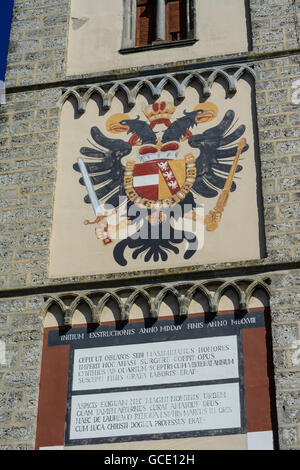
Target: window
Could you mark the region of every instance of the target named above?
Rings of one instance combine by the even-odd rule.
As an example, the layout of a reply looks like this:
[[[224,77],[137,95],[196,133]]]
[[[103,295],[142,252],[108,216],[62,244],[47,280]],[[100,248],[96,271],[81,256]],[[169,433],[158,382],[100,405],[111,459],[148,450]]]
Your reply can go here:
[[[166,41],[182,40],[187,38],[187,0],[175,0],[166,2]]]
[[[123,0],[124,4],[124,17],[123,36],[121,53],[137,52],[146,48],[155,49],[176,46],[190,45],[197,41],[194,37],[194,0]]]
[[[136,46],[144,46],[150,44],[155,41],[156,35],[156,1],[150,0],[137,0],[136,23]]]

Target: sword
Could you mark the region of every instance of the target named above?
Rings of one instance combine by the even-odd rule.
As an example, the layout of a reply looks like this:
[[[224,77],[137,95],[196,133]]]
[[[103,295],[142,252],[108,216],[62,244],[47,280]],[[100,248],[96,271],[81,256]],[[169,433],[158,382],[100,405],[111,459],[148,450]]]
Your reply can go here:
[[[83,179],[85,185],[93,208],[96,219],[92,222],[85,220],[84,223],[85,225],[92,224],[97,224],[106,219],[105,211],[100,205],[93,186],[91,182],[90,178],[83,159],[80,156],[78,159],[78,163]],[[112,242],[111,238],[107,234],[106,237],[102,240],[104,245],[106,245]],[[108,232],[108,224],[106,223],[103,228],[103,234]]]

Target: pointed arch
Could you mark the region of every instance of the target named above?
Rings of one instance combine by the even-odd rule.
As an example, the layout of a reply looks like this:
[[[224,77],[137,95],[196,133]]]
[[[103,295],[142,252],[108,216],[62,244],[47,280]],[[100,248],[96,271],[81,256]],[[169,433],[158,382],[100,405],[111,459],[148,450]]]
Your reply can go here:
[[[162,92],[169,82],[172,85],[177,93],[177,97],[180,98],[184,98],[185,96],[185,87],[181,85],[175,77],[174,75],[170,74],[169,74],[165,76],[165,77],[161,79],[156,88],[160,96]]]
[[[108,108],[108,110],[111,106],[112,100],[115,97],[118,90],[122,91],[125,93],[129,105],[134,105],[135,103],[135,97],[133,96],[132,95],[131,91],[124,82],[120,81],[118,81],[113,85],[105,95],[104,106]]]
[[[142,315],[137,318],[141,318],[143,317],[144,319],[153,317],[152,304],[151,298],[149,294],[143,289],[137,289],[127,300],[126,305],[125,307],[128,313],[129,318],[131,318],[134,307],[135,306],[139,307],[141,309]]]
[[[269,287],[263,280],[255,280],[250,284],[246,290],[245,295],[245,300],[247,304],[248,309],[249,308],[251,300],[254,294],[257,290],[261,289],[264,293],[269,303],[269,301],[271,294]]]
[[[51,297],[47,299],[44,305],[41,313],[42,313],[43,324],[44,328],[51,327],[58,327],[64,325],[65,314],[66,308],[65,304],[57,297]]]
[[[154,302],[156,311],[157,313],[157,317],[159,317],[162,303],[163,303],[168,296],[176,300],[176,306],[172,308],[172,305],[169,305],[169,310],[171,310],[174,317],[180,315],[181,307],[180,295],[179,294],[177,290],[174,286],[165,286],[159,293],[156,297]]]
[[[105,96],[106,95],[103,89],[99,86],[93,86],[89,88],[88,88],[84,94],[81,99],[81,103],[82,107],[84,110],[85,111],[89,100],[91,99],[93,95],[99,96],[102,102],[102,104],[104,104]]]
[[[244,292],[240,289],[234,281],[227,281],[217,289],[213,297],[213,308],[214,312],[218,312],[219,308],[219,303],[222,296],[227,290],[231,289],[237,294],[239,305],[239,309],[243,311],[247,310],[247,304],[246,306],[245,296]]]
[[[147,80],[140,80],[131,91],[131,93],[135,100],[143,87],[147,88],[151,94],[154,98],[159,98],[160,94],[158,89],[153,84],[150,80],[146,79]]]
[[[45,302],[41,313],[43,318],[45,317],[49,309],[53,305],[54,305],[58,306],[61,310],[63,315],[64,315],[67,307],[65,305],[62,300],[58,297],[54,296],[50,296]]]
[[[112,301],[114,305],[118,306],[118,316],[115,311],[113,314],[115,321],[123,321],[128,319],[128,318],[124,309],[124,306],[119,297],[113,292],[107,292],[100,300],[97,305],[97,309],[100,320],[101,322],[102,320],[104,307],[106,306],[109,301]],[[115,317],[119,316],[119,318]]]
[[[197,283],[189,289],[186,295],[188,299],[188,312],[189,310],[192,302],[196,294],[201,294],[207,303],[209,312],[208,313],[213,311],[213,309],[212,300],[209,292],[206,287],[202,284]]]
[[[94,313],[94,305],[92,301],[85,295],[80,295],[76,297],[72,303],[69,308],[71,317],[72,319],[72,324],[76,324],[76,320],[73,318],[76,318],[76,313],[77,315],[78,320],[80,320],[81,320],[84,316],[86,321],[81,323],[92,323],[95,318]],[[80,306],[84,306],[84,305],[88,307],[89,315],[87,312],[81,311],[81,315],[78,315],[78,311],[80,310]],[[82,322],[81,321],[78,322],[80,323]]]
[[[78,113],[79,112],[85,112],[86,108],[84,107],[82,103],[82,99],[80,95],[76,89],[74,88],[69,88],[71,89],[67,89],[60,98],[57,104],[57,106],[61,108],[70,97],[73,97],[75,100],[77,104]]]

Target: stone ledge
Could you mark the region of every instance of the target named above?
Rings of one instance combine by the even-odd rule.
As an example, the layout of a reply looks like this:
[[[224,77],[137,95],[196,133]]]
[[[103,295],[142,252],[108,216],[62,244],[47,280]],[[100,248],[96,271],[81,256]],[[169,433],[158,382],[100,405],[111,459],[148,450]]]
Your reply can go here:
[[[143,52],[149,52],[152,50],[162,49],[166,49],[176,47],[183,47],[190,46],[194,44],[199,40],[197,39],[183,39],[185,40],[173,41],[163,41],[143,46],[139,46],[124,48],[119,50],[120,55],[121,54],[125,54]]]

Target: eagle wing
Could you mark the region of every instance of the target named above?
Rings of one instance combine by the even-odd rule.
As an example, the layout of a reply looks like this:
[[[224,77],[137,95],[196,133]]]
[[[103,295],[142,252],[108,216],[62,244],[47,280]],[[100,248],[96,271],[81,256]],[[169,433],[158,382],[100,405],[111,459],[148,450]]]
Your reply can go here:
[[[237,129],[231,132],[235,114],[233,110],[229,110],[225,114],[221,122],[216,126],[205,131],[201,134],[191,136],[188,140],[190,146],[196,148],[200,151],[196,163],[197,176],[193,186],[193,190],[202,196],[209,198],[216,197],[221,189],[223,189],[232,165],[233,160],[237,152],[238,146],[236,142],[244,133],[246,128],[244,125],[240,125]],[[232,181],[231,191],[235,191],[236,187],[236,183]],[[238,165],[235,172],[241,172],[242,166]],[[249,146],[247,144],[242,151],[244,152],[248,150]]]
[[[122,194],[123,186],[124,167],[121,160],[125,156],[129,154],[132,150],[131,144],[120,139],[112,139],[107,137],[96,127],[91,127],[91,135],[95,143],[94,147],[82,147],[79,152],[85,157],[85,164],[98,199],[104,203],[113,205],[116,208],[119,204],[119,198]],[[90,203],[90,197],[87,194],[84,198],[85,203]],[[81,172],[77,163],[73,165],[74,170]],[[79,180],[80,184],[85,185],[82,176]]]

